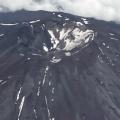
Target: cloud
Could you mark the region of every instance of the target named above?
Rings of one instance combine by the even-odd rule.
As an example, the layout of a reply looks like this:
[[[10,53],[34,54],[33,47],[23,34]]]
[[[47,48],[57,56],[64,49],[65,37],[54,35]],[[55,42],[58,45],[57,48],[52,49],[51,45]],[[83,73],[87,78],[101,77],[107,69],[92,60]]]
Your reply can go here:
[[[120,13],[120,5],[119,0],[0,0],[0,11],[14,11],[23,9],[30,10],[39,10],[56,11],[61,11],[77,15],[87,17],[93,17],[97,19],[105,20],[110,21],[120,21],[120,16],[119,11]]]

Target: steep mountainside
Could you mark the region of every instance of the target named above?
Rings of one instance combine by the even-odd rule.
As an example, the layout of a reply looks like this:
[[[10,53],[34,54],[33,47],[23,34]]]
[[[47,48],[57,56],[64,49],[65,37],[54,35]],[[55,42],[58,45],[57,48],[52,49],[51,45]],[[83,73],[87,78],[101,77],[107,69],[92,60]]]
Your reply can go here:
[[[120,120],[120,25],[113,22],[108,22],[97,20],[90,18],[85,18],[64,13],[57,13],[41,11],[19,11],[14,13],[0,13],[0,120]]]

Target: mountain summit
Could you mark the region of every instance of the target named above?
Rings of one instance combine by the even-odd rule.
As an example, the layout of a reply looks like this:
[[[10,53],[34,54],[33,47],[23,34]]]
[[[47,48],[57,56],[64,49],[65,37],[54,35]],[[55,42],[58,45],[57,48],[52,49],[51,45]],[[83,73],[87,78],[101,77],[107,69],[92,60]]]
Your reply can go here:
[[[82,17],[60,12],[32,11],[26,11],[22,10],[14,13],[0,13],[0,84],[0,119],[3,120],[120,120],[120,25],[114,22],[108,22]]]

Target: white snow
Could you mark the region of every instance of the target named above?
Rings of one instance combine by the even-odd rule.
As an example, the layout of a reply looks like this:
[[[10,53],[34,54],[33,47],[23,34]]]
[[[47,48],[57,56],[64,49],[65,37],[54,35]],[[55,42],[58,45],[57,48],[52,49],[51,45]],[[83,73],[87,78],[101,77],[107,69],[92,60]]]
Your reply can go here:
[[[53,30],[48,30],[49,33],[51,37],[51,43],[53,44],[53,48],[56,48],[57,50],[64,50],[68,51],[73,49],[78,46],[83,45],[81,44],[87,43],[92,40],[94,39],[94,33],[93,31],[88,29],[84,31],[80,30],[82,29],[77,28],[73,29],[75,28],[68,28],[70,29],[64,28],[61,30],[60,31],[57,27],[56,29],[57,33],[59,30],[59,41],[55,36]],[[59,45],[58,47],[58,44],[61,40],[62,41],[65,43],[65,47],[62,49],[61,49]],[[59,58],[52,57],[54,58],[51,60],[51,62],[56,63],[62,60]],[[75,23],[77,24],[80,25],[84,25],[80,22]],[[71,35],[75,37],[74,38],[73,40],[72,37],[67,37]]]
[[[59,39],[61,40],[67,36],[68,34],[72,29],[65,30],[64,28],[60,31],[60,35]]]
[[[34,31],[33,29],[33,25],[29,25],[31,26],[31,30],[32,34],[34,34],[33,30]]]
[[[54,101],[54,99],[53,99],[50,101]]]
[[[70,18],[65,18],[66,21],[70,20],[68,19]]]
[[[45,82],[46,73],[43,80],[43,86]]]
[[[18,120],[21,114],[22,109],[24,104],[25,99],[25,95],[22,99],[21,103],[19,107],[19,111]]]
[[[100,52],[101,50],[102,55],[104,55],[103,50],[99,47]]]
[[[49,81],[49,87],[51,85],[51,81]]]
[[[37,20],[35,21],[31,21],[28,23],[35,23],[40,21],[41,20]]]
[[[65,23],[62,25],[65,26],[67,24]]]
[[[5,34],[0,34],[0,37],[4,35]]]
[[[53,63],[57,63],[61,61],[61,58],[55,58],[55,56],[51,59],[53,60],[49,60]]]
[[[73,55],[79,52],[79,50],[75,52],[72,54]]]
[[[11,77],[12,76],[7,77],[10,79]]]
[[[81,18],[85,24],[89,24],[89,20],[88,22],[85,18]]]
[[[52,93],[54,93],[55,88],[52,88]]]
[[[57,48],[56,47],[59,42],[59,40],[54,36],[54,32],[52,30],[48,30],[49,33],[51,37],[51,41],[53,45],[53,48]]]
[[[58,17],[62,17],[59,13]]]
[[[46,77],[47,71],[49,70],[49,66],[47,66],[45,70],[45,74],[43,80],[43,84],[41,85],[44,85]]]
[[[108,49],[111,47],[107,46]]]
[[[41,83],[41,81],[39,81],[39,86]]]
[[[76,38],[73,40],[67,39],[63,40],[66,42],[65,48],[62,50],[67,50],[68,51],[73,49],[83,43],[86,43],[90,41],[90,38],[93,38],[91,40],[95,39],[94,38],[94,35],[92,30],[81,31],[80,29],[76,28],[72,31],[72,35]]]
[[[65,52],[66,57],[67,56],[71,56],[71,53],[69,52]]]
[[[25,56],[25,55],[21,53],[20,56]]]
[[[0,25],[7,26],[19,25],[17,24],[19,23],[10,24],[12,23],[8,24],[4,23],[0,23]]]
[[[37,96],[41,95],[40,94],[40,86],[38,89]]]
[[[5,82],[1,83],[2,85],[6,83],[8,81],[3,81]]]
[[[85,43],[88,43],[90,39],[91,35],[87,37],[85,41]],[[93,35],[92,39],[93,41],[94,33]]]
[[[36,110],[34,108],[34,112],[36,119],[37,117]]]
[[[19,96],[21,92],[22,87],[20,87],[20,90],[18,92],[16,101],[18,101],[19,97]]]
[[[43,49],[47,52],[48,52],[48,48],[45,46],[47,45],[43,46]]]
[[[113,35],[112,36],[116,34],[110,33],[109,34],[109,35]]]
[[[57,28],[56,27],[56,31],[59,32],[59,29]]]
[[[106,45],[104,42],[103,45]]]
[[[48,107],[48,103],[47,98],[45,95],[45,100],[47,108],[48,114],[48,116],[49,120],[50,120],[50,111]]]
[[[43,24],[43,27],[45,27],[45,24]]]
[[[89,21],[82,21],[86,24],[89,24]]]
[[[54,12],[53,15],[55,14]]]
[[[44,30],[44,28],[45,27],[41,26],[42,30]]]
[[[28,58],[29,61],[31,58]]]
[[[80,22],[76,22],[77,26],[82,25],[84,25]]]
[[[112,38],[110,39],[117,40],[118,40],[118,39],[110,37]]]
[[[42,56],[39,54],[32,53],[32,55],[37,56]]]
[[[65,29],[62,29],[60,32],[60,37],[59,38],[60,40],[63,39],[63,38],[65,34]]]
[[[3,80],[0,80],[1,83]]]
[[[84,21],[87,19],[84,18],[80,18]]]

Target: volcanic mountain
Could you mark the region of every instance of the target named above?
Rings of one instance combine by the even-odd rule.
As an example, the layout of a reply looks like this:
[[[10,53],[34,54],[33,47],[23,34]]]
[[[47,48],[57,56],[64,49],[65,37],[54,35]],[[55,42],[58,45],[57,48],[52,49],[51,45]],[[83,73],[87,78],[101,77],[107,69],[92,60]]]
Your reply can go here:
[[[16,12],[0,13],[0,120],[120,120],[120,25],[114,22],[109,22],[88,18],[82,17],[60,12],[32,11],[26,11],[22,10]]]

